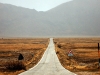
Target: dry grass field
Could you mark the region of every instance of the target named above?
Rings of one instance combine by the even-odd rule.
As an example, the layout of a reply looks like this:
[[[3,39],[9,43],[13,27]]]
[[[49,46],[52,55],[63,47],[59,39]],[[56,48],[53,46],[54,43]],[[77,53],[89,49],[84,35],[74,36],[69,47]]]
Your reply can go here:
[[[44,38],[34,39],[36,38],[32,39],[27,39],[29,38],[25,39],[26,38],[22,39],[0,39],[0,75],[17,75],[22,72],[29,69],[30,68],[37,64],[37,63],[40,59],[42,56],[48,45],[49,39]],[[18,60],[19,54],[22,54],[24,58],[23,60]],[[15,66],[19,66],[19,65],[23,66],[21,67],[22,68],[16,67],[19,68],[18,71],[17,69],[13,67],[13,65]],[[20,68],[21,70],[19,70]],[[24,69],[23,67],[24,66]]]
[[[99,58],[98,55],[98,43],[100,43],[100,38],[55,38],[54,40],[56,47],[56,54],[57,54],[60,61],[63,66],[67,69],[79,75],[100,75],[100,69],[98,69],[98,63],[99,65],[98,58]],[[72,57],[68,57],[68,54],[71,49],[73,54],[73,55]]]
[[[54,41],[56,48],[56,54],[57,54],[60,61],[63,66],[67,69],[79,75],[100,75],[100,69],[98,69],[98,43],[100,43],[100,38],[55,38]],[[23,38],[25,39],[0,39],[0,75],[17,75],[22,72],[29,69],[30,68],[36,65],[42,56],[48,45],[49,39],[42,38],[36,39],[27,39]],[[22,67],[23,69],[22,70],[10,69],[8,67],[13,65],[13,64],[18,66],[18,64],[23,64]],[[23,54],[24,60],[19,61],[18,58],[18,57],[21,52],[22,56]],[[68,57],[68,52],[72,49],[73,57]],[[25,68],[24,69],[23,66],[24,64]]]

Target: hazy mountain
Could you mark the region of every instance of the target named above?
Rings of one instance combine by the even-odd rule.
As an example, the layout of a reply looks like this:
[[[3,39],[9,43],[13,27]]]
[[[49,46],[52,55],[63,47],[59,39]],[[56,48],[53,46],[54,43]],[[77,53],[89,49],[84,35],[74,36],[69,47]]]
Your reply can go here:
[[[20,7],[17,7],[12,5],[4,4],[0,4],[0,35],[1,37],[6,36],[13,36],[17,37],[24,36],[22,37],[33,36],[31,37],[38,36],[100,36],[99,29],[100,27],[99,23],[100,25],[100,7],[99,5],[100,1],[98,0],[74,0],[60,5],[46,12],[37,12],[36,10],[28,9]]]

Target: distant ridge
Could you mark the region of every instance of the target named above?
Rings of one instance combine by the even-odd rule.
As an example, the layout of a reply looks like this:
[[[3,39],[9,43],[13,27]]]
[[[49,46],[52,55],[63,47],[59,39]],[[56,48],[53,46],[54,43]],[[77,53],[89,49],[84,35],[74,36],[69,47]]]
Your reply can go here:
[[[33,9],[29,9],[15,6],[11,5],[5,4],[0,3],[0,37],[43,37],[48,36],[59,37],[82,36],[100,36],[99,30],[100,26],[100,7],[100,0],[75,0],[65,3],[62,4],[48,11],[44,12],[39,12]]]

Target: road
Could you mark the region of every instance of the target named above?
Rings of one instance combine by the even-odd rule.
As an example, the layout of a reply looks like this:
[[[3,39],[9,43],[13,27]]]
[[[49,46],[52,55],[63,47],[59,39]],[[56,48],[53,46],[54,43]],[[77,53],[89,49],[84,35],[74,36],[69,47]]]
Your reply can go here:
[[[50,38],[50,41],[48,46],[43,56],[38,64],[34,67],[18,75],[77,75],[65,69],[60,63],[55,51],[55,47],[53,42],[53,38]]]

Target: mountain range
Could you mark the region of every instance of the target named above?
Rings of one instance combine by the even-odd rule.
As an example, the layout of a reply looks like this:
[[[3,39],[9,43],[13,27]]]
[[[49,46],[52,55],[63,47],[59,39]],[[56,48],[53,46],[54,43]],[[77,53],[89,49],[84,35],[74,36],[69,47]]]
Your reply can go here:
[[[47,37],[45,36],[52,37],[63,37],[80,36],[100,36],[99,30],[100,26],[99,23],[100,25],[100,0],[72,0],[74,1],[67,2],[60,5],[54,8],[44,12],[43,11],[39,12],[33,9],[31,9],[19,7],[12,5],[8,4],[4,4],[0,3],[0,37]]]

